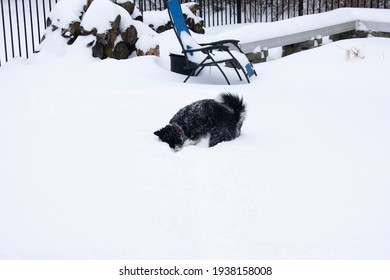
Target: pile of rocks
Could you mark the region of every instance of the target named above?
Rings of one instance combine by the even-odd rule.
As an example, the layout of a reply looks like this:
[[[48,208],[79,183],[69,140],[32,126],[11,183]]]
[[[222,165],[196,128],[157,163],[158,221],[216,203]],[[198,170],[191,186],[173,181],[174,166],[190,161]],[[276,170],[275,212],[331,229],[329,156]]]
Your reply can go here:
[[[86,46],[91,48],[92,56],[103,59],[107,58],[124,59],[135,56],[150,55],[154,55],[159,56],[159,45],[155,37],[159,33],[172,28],[167,10],[159,12],[144,12],[144,17],[131,0],[67,0],[58,2],[50,13],[47,19],[47,27],[46,34],[49,32],[56,32],[67,40],[67,44],[71,45],[81,36],[85,36],[89,42]],[[203,20],[195,15],[199,7],[195,2],[182,4],[183,13],[190,29],[198,33],[204,33],[203,24]],[[148,17],[153,23],[146,20]],[[156,21],[158,26],[155,26]]]
[[[60,32],[61,36],[67,39],[67,43],[71,45],[77,40],[79,36],[91,36],[91,41],[86,46],[92,48],[92,56],[103,59],[108,57],[118,59],[127,59],[133,55],[149,55],[147,54],[159,55],[159,46],[157,41],[153,37],[157,34],[142,22],[142,15],[132,2],[127,0],[118,0],[115,2],[108,0],[70,0],[58,2],[47,19],[47,25],[50,32]],[[149,37],[147,46],[151,49],[142,49],[146,44],[136,44],[141,37]],[[67,2],[66,5],[61,2]]]

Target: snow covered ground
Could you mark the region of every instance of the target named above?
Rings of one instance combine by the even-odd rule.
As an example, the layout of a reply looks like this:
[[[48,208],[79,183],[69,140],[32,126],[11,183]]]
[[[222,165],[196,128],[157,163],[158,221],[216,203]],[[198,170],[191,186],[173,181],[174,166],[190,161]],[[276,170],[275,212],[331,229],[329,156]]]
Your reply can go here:
[[[179,49],[174,33],[169,31],[157,36],[161,49],[161,57],[138,57],[123,61],[93,59],[85,46],[88,38],[77,40],[71,47],[51,37],[44,41],[41,53],[28,60],[16,59],[0,68],[0,259],[390,259],[390,223],[388,217],[390,210],[390,86],[389,81],[390,39],[372,38],[341,41],[255,66],[258,76],[252,78],[250,84],[236,80],[235,73],[227,69],[233,85],[228,87],[218,71],[206,69],[201,77],[182,83],[185,77],[169,71],[169,52]],[[159,141],[153,132],[165,125],[180,108],[198,99],[213,98],[223,91],[229,91],[243,96],[248,106],[248,115],[239,138],[209,149],[204,141],[175,153],[166,144]],[[225,27],[221,29],[208,29],[206,35],[195,35],[200,40],[206,40],[230,31]],[[364,59],[352,57],[346,61],[345,49],[358,48]]]

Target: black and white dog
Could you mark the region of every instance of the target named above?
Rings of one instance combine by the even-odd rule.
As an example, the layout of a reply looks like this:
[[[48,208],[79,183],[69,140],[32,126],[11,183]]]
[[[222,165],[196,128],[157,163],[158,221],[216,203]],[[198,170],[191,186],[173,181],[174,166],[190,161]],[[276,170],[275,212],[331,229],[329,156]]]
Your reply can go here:
[[[178,111],[164,128],[154,132],[162,141],[168,143],[171,148],[177,151],[184,146],[191,144],[197,144],[203,138],[209,136],[209,147],[212,147],[223,141],[229,141],[235,139],[240,135],[243,122],[246,116],[246,106],[241,98],[230,93],[221,93],[216,100],[211,99],[199,100],[185,107]]]

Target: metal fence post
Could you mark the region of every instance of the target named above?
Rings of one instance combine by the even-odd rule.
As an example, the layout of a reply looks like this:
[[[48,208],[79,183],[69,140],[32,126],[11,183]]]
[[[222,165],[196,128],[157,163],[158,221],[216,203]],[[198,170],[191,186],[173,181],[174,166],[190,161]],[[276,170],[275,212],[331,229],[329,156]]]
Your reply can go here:
[[[237,12],[237,23],[242,23],[242,13],[241,0],[236,0]]]
[[[303,0],[299,0],[298,9],[298,16],[303,16],[304,5]]]

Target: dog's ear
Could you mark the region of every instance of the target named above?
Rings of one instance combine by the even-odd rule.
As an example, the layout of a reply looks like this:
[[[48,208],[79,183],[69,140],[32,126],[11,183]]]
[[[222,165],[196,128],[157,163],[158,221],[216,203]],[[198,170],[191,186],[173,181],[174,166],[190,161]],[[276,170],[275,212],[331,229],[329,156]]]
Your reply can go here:
[[[159,137],[161,136],[161,130],[158,130],[154,132],[154,136],[155,135]]]

